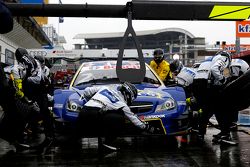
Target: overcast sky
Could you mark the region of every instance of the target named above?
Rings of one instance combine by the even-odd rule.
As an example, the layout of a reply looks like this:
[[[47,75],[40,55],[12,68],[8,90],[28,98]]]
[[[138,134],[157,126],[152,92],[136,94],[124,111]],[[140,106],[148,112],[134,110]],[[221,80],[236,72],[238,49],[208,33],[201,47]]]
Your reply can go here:
[[[162,29],[169,28],[175,28],[175,27],[184,29],[188,31],[197,37],[205,37],[207,44],[213,44],[217,41],[226,41],[228,45],[235,43],[235,21],[160,21],[152,20],[154,21],[144,20],[135,20],[132,23],[135,31],[150,30]],[[52,17],[49,20],[49,24],[53,24],[57,30],[59,26],[59,34],[64,36],[67,42],[68,43],[63,46],[67,49],[73,49],[74,42],[73,38],[76,34],[83,33],[97,33],[120,32],[125,32],[127,25],[127,20],[123,18],[77,18],[65,17],[63,23],[58,24],[58,18]],[[63,4],[86,4],[84,3],[93,4],[104,4],[125,5],[129,0],[61,0]],[[250,44],[250,38],[241,38],[241,44]],[[230,2],[239,2],[239,0],[210,0],[208,1]],[[50,3],[58,3],[60,0],[50,0]],[[250,0],[243,0],[240,2],[250,2]],[[199,0],[202,1],[206,1],[208,0]],[[199,1],[197,0],[191,0],[194,1]]]

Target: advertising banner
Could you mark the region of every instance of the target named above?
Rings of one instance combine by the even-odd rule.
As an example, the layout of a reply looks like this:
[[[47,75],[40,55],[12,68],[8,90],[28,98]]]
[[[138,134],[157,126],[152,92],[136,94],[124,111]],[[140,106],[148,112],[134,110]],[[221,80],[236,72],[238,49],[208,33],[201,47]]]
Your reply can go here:
[[[230,52],[235,52],[236,51],[236,47],[235,44],[227,44],[229,45],[225,45],[223,46],[225,50],[229,51]],[[240,51],[250,50],[250,45],[245,44],[241,44],[240,47]]]
[[[250,37],[250,21],[236,21],[236,37]]]

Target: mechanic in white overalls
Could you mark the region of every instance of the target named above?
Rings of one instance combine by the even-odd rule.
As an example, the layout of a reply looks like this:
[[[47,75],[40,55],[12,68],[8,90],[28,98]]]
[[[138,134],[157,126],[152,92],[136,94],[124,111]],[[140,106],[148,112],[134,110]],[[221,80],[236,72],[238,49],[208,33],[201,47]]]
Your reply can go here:
[[[192,96],[192,86],[193,80],[196,74],[196,71],[191,68],[186,67],[179,61],[181,60],[175,60],[170,63],[170,69],[173,74],[175,74],[174,79],[178,85],[182,86],[185,90],[187,98]]]
[[[26,70],[26,74],[22,82],[25,95],[31,100],[37,102],[40,109],[40,114],[43,121],[43,125],[44,129],[45,139],[41,145],[43,147],[45,147],[50,146],[54,139],[54,131],[53,118],[48,108],[48,100],[47,93],[43,91],[44,84],[43,77],[42,79],[43,74],[40,62],[34,58],[29,55],[26,49],[22,48],[18,48],[15,53],[16,61],[17,59],[18,63],[24,66]],[[39,132],[35,132],[38,130],[36,123],[30,126],[32,126],[32,131],[33,137],[38,137],[36,134]]]
[[[210,60],[212,61],[206,61],[202,63],[201,64],[197,70],[196,76],[194,77],[193,86],[193,92],[196,99],[200,108],[202,109],[202,113],[199,122],[199,126],[198,130],[199,130],[198,138],[200,142],[204,142],[204,136],[206,132],[207,125],[209,120],[216,110],[218,110],[221,100],[221,92],[227,82],[227,78],[224,74],[224,70],[229,67],[229,66],[231,62],[231,54],[228,52],[224,51],[220,51]],[[225,137],[225,138],[229,139],[228,133]]]
[[[225,96],[224,94],[223,96],[224,101],[223,110],[222,108],[220,113],[219,111],[216,116],[218,122],[221,130],[221,132],[213,137],[218,138],[226,134],[229,134],[231,129],[232,130],[233,130],[237,128],[237,124],[236,123],[238,120],[238,111],[234,109],[229,105],[227,105],[227,103],[231,103],[233,104],[237,103],[238,96],[242,96],[241,95],[235,94],[234,91],[232,92],[226,92]],[[232,61],[229,67],[230,71],[230,76],[231,82],[235,80],[247,72],[248,72],[249,68],[249,67],[248,63],[241,59],[232,59]],[[233,102],[229,100],[233,98]],[[239,89],[235,90],[238,91],[238,90]]]
[[[113,111],[117,112],[122,111],[127,118],[137,127],[142,130],[144,130],[151,133],[154,133],[154,128],[143,122],[130,110],[129,106],[137,96],[137,91],[136,87],[132,84],[127,82],[123,83],[124,84],[113,86],[90,87],[86,88],[82,94],[81,98],[86,100],[87,101],[79,115],[78,119],[80,124],[82,123],[85,125],[78,125],[81,127],[81,131],[86,125],[92,125],[92,127],[90,127],[96,130],[100,129],[100,127],[94,127],[98,125],[98,116],[100,113],[104,113],[108,111]],[[87,111],[89,113],[88,117],[84,116]],[[94,120],[97,124],[93,123],[93,118],[97,120]]]

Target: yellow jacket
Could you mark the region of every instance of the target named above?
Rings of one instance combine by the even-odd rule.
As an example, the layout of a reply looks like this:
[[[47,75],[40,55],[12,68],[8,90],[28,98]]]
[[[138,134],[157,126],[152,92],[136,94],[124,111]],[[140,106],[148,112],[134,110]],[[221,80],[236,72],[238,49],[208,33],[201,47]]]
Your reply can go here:
[[[157,64],[153,59],[150,63],[150,67],[156,72],[161,80],[164,81],[169,78],[172,78],[172,74],[170,70],[170,64],[165,60],[164,60],[159,64]]]

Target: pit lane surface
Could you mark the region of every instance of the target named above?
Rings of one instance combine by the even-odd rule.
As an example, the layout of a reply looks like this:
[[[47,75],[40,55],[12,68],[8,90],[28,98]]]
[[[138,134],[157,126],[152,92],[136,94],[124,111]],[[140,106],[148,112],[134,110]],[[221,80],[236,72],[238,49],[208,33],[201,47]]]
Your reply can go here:
[[[15,153],[13,147],[9,147],[8,143],[0,138],[0,166],[46,166],[116,166],[141,166],[145,167],[150,166],[176,166],[180,167],[184,166],[193,166],[195,167],[200,166],[204,167],[208,166],[235,166],[239,167],[241,166],[246,167],[250,166],[250,135],[240,132],[233,132],[233,138],[239,141],[239,146],[229,146],[213,145],[211,141],[212,139],[212,135],[218,133],[218,130],[214,128],[209,128],[208,133],[205,139],[205,144],[201,146],[197,145],[194,137],[191,137],[191,141],[188,145],[185,140],[178,139],[179,142],[174,142],[173,140],[160,137],[136,137],[118,138],[113,144],[113,145],[121,148],[119,152],[98,151],[98,140],[95,138],[88,138],[82,139],[81,144],[76,146],[65,138],[67,137],[58,136],[57,141],[45,155],[40,155],[36,152],[31,150]],[[250,131],[250,128],[240,127],[245,129],[246,131]]]

